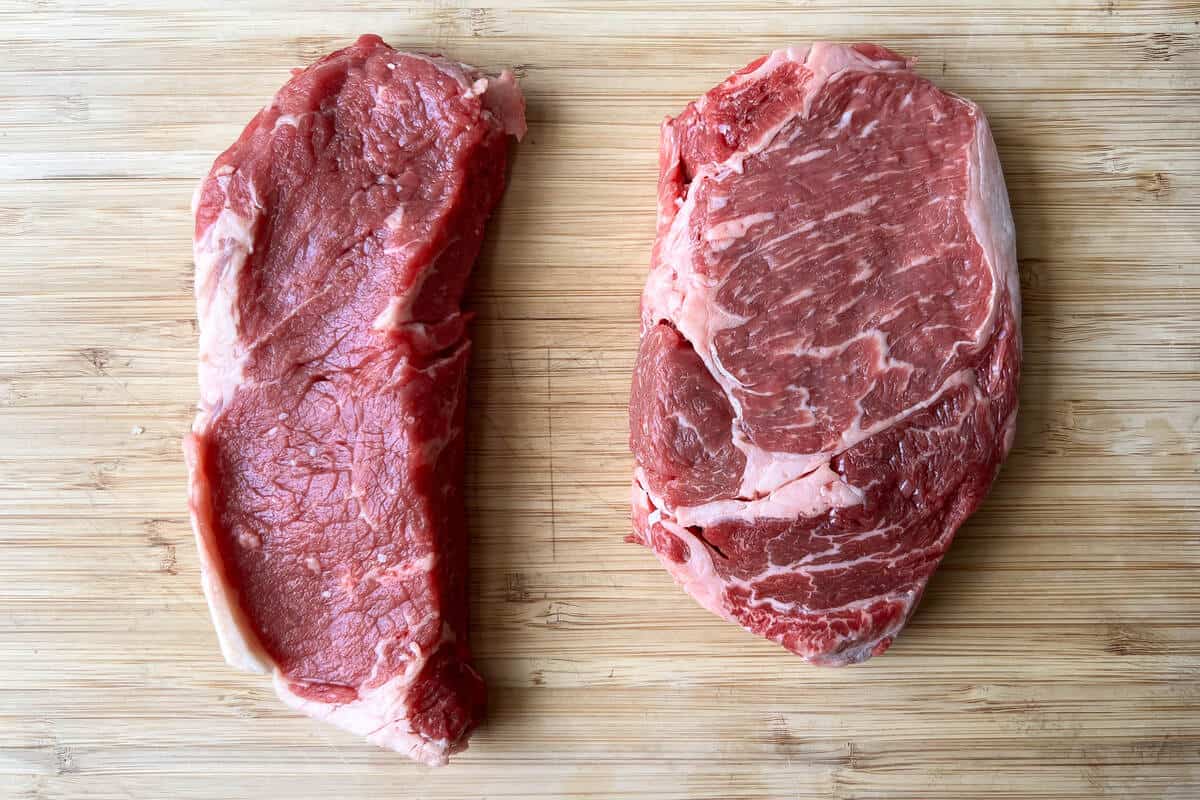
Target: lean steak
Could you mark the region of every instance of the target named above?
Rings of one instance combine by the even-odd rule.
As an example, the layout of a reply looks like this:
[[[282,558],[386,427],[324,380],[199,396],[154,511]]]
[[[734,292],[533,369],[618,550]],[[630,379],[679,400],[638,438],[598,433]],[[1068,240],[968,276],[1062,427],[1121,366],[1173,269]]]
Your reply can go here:
[[[195,286],[200,332],[199,409],[186,443],[191,516],[201,558],[204,589],[225,658],[237,668],[271,673],[280,698],[295,708],[431,765],[460,749],[485,708],[485,684],[469,662],[466,530],[463,505],[464,409],[469,342],[460,301],[489,216],[504,188],[508,136],[524,132],[524,102],[511,73],[492,77],[445,58],[394,51],[376,36],[367,36],[297,72],[215,163],[193,197]]]
[[[630,399],[634,539],[651,548],[677,581],[705,608],[818,664],[843,666],[884,652],[908,620],[959,526],[980,505],[1014,439],[1020,354],[1020,303],[1012,219],[998,157],[984,116],[976,104],[938,89],[911,70],[911,60],[878,46],[821,44],[775,51],[731,76],[662,127],[656,244],[642,302],[642,335]]]

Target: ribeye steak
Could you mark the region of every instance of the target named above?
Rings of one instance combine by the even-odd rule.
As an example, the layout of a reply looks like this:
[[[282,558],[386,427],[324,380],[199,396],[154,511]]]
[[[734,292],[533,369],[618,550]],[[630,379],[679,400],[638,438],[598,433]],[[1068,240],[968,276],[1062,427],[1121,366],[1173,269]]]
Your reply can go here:
[[[819,664],[856,663],[885,650],[909,618],[959,526],[980,505],[1014,439],[1020,354],[1019,297],[1013,225],[997,154],[984,116],[974,103],[941,91],[911,70],[909,60],[878,46],[817,44],[774,52],[739,71],[662,127],[657,235],[642,303],[642,339],[631,392],[631,446],[636,459],[632,514],[636,535],[704,607]]]
[[[375,36],[368,36],[296,73],[216,162],[194,197],[195,288],[200,328],[200,405],[187,442],[192,520],[201,556],[204,587],[224,655],[234,666],[273,674],[278,693],[290,706],[433,765],[460,748],[485,707],[484,683],[471,665],[468,645],[467,536],[463,507],[464,399],[469,346],[460,300],[489,216],[504,187],[508,136],[524,132],[523,99],[510,73],[492,78],[444,58],[394,51]]]

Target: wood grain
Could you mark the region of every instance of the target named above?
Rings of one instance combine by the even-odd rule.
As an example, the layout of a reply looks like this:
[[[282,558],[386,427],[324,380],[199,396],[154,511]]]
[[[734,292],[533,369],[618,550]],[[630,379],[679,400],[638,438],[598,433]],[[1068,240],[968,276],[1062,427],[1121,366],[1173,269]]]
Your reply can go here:
[[[1200,35],[1200,3],[1181,0],[1001,0],[992,3],[672,2],[215,3],[0,0],[0,659],[0,796],[16,798],[510,797],[865,798],[1200,797]],[[997,136],[1019,229],[1026,349],[1019,442],[988,504],[962,531],[914,621],[887,656],[845,671],[818,670],[708,615],[677,590],[649,553],[621,541],[629,526],[625,405],[637,334],[636,308],[652,238],[657,122],[768,48],[816,38],[875,41],[919,57],[923,73],[985,106]],[[492,688],[491,716],[466,753],[440,772],[422,768],[283,709],[265,681],[222,664],[202,600],[186,513],[180,442],[196,399],[188,203],[194,182],[293,68],[370,30],[401,47],[441,51],[488,68],[516,65],[529,99],[530,128],[476,275],[471,486],[477,654]]]

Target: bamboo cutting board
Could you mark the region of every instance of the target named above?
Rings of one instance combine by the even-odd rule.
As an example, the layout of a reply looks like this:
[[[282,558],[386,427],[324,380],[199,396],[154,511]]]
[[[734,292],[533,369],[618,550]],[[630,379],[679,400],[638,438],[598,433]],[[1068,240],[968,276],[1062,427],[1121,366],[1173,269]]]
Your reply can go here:
[[[1181,0],[1007,0],[971,5],[927,2],[772,2],[384,4],[206,3],[0,0],[0,704],[0,798],[537,798],[1200,797],[1200,3]],[[628,528],[627,389],[637,341],[636,307],[652,241],[658,121],[770,48],[815,38],[874,41],[920,58],[920,69],[942,86],[977,99],[990,116],[1005,167],[1019,234],[1026,352],[1019,441],[987,505],[962,531],[914,621],[886,656],[844,671],[818,669],[699,610],[645,551],[621,541]],[[471,493],[477,655],[491,688],[491,717],[464,755],[435,772],[282,708],[266,680],[223,665],[202,599],[186,512],[180,441],[196,401],[189,200],[195,182],[293,68],[366,33],[375,31],[397,47],[440,51],[490,69],[515,64],[528,96],[530,127],[475,278]]]

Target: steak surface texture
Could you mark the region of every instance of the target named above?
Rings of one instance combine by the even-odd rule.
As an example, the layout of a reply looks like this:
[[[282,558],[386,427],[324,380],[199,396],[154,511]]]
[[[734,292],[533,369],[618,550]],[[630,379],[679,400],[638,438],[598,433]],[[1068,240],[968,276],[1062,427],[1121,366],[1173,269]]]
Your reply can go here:
[[[203,584],[224,657],[236,667],[272,674],[281,699],[303,712],[432,765],[460,749],[485,708],[485,686],[471,664],[468,642],[468,538],[463,502],[465,396],[469,343],[461,299],[490,214],[504,188],[508,137],[524,132],[524,102],[511,73],[494,78],[442,57],[398,52],[371,35],[298,71],[214,164],[193,198],[195,285],[200,334],[200,407],[185,445],[192,519],[201,558]]]
[[[677,581],[704,607],[821,665],[851,664],[884,652],[910,617],[957,530],[983,500],[1014,440],[1020,355],[1020,307],[1013,225],[1000,164],[986,120],[976,104],[942,91],[913,71],[909,59],[878,46],[819,44],[775,51],[736,73],[662,126],[656,243],[642,301],[642,335],[630,400],[634,538],[653,550]]]

